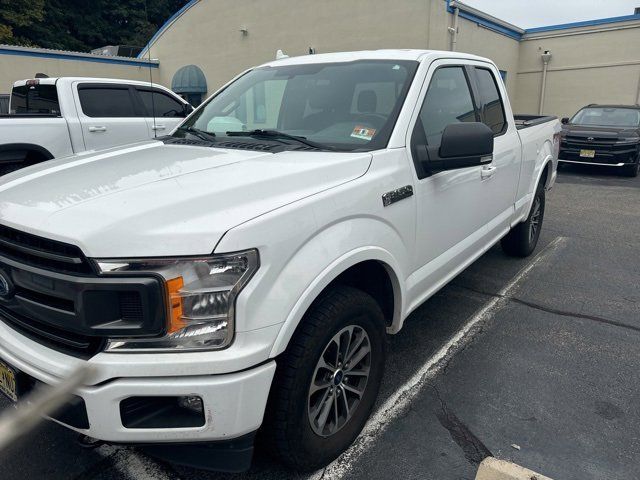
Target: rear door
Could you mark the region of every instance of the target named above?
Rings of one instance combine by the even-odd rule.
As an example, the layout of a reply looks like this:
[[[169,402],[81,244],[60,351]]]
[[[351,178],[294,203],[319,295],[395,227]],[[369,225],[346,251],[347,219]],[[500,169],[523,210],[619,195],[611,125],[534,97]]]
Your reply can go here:
[[[88,150],[98,150],[145,140],[149,138],[149,133],[144,110],[137,97],[133,87],[125,84],[105,83],[78,83],[74,93],[77,97],[78,112],[86,148]]]
[[[514,118],[507,102],[503,83],[496,69],[489,65],[480,63],[475,65],[471,69],[477,105],[481,115],[481,121],[491,128],[494,133],[494,153],[492,163],[484,169],[482,186],[483,190],[483,207],[486,212],[489,239],[500,236],[509,228],[509,224],[513,214],[519,179],[522,153],[519,136],[514,122],[508,122],[507,118]]]
[[[135,87],[138,94],[145,109],[145,118],[148,126],[150,139],[156,136],[166,135],[170,132],[184,120],[186,113],[185,104],[180,101],[176,98],[163,90],[151,87]]]

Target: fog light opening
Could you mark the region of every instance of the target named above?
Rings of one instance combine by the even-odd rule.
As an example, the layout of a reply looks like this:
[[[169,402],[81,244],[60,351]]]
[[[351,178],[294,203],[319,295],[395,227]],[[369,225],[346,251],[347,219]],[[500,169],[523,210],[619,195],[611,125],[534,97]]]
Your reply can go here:
[[[178,401],[178,405],[182,408],[186,409],[198,414],[204,414],[204,408],[202,398],[195,396],[185,396],[183,397],[179,397]]]

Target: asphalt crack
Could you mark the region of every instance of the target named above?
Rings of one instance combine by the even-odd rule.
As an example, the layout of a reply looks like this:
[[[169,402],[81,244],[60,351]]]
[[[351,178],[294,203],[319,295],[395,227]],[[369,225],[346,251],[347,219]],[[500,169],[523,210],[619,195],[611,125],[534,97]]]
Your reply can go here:
[[[467,461],[474,466],[478,466],[485,458],[493,456],[490,450],[484,444],[448,407],[446,403],[442,398],[439,391],[435,385],[428,384],[435,392],[440,404],[440,409],[436,412],[436,416],[441,425],[448,431],[452,439],[462,450]]]
[[[490,292],[458,284],[452,284],[456,287],[479,294],[495,298],[500,298],[544,312],[561,316],[588,320],[617,327],[628,329],[636,332],[640,332],[640,326],[631,325],[618,321],[603,317],[558,309],[546,306],[513,296]]]

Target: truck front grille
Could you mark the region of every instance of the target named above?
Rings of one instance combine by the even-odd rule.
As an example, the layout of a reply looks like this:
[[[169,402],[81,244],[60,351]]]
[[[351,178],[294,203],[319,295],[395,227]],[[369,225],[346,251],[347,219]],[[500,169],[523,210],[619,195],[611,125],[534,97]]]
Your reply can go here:
[[[92,357],[104,348],[105,340],[98,337],[92,337],[78,334],[43,323],[33,319],[18,314],[0,305],[0,319],[8,325],[25,336],[41,344],[58,351],[78,357],[87,359]]]
[[[93,273],[93,269],[79,248],[75,246],[29,234],[0,224],[0,255],[16,260],[28,265],[58,272],[72,274],[88,274]]]

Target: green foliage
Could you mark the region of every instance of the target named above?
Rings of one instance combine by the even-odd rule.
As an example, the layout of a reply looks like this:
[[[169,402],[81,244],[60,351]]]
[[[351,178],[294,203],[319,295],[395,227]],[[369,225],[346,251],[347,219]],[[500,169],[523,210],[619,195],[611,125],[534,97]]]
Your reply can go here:
[[[159,27],[172,15],[185,4],[186,0],[87,0],[0,0],[0,43],[9,43],[65,50],[86,51],[106,45],[125,45],[144,46]],[[9,28],[9,36],[3,37],[6,24]]]
[[[36,22],[42,21],[44,17],[44,8],[45,0],[34,0],[30,1],[22,0],[0,0],[0,43],[11,44],[30,44],[29,40],[21,38],[15,34],[16,29],[21,29],[28,28]]]

